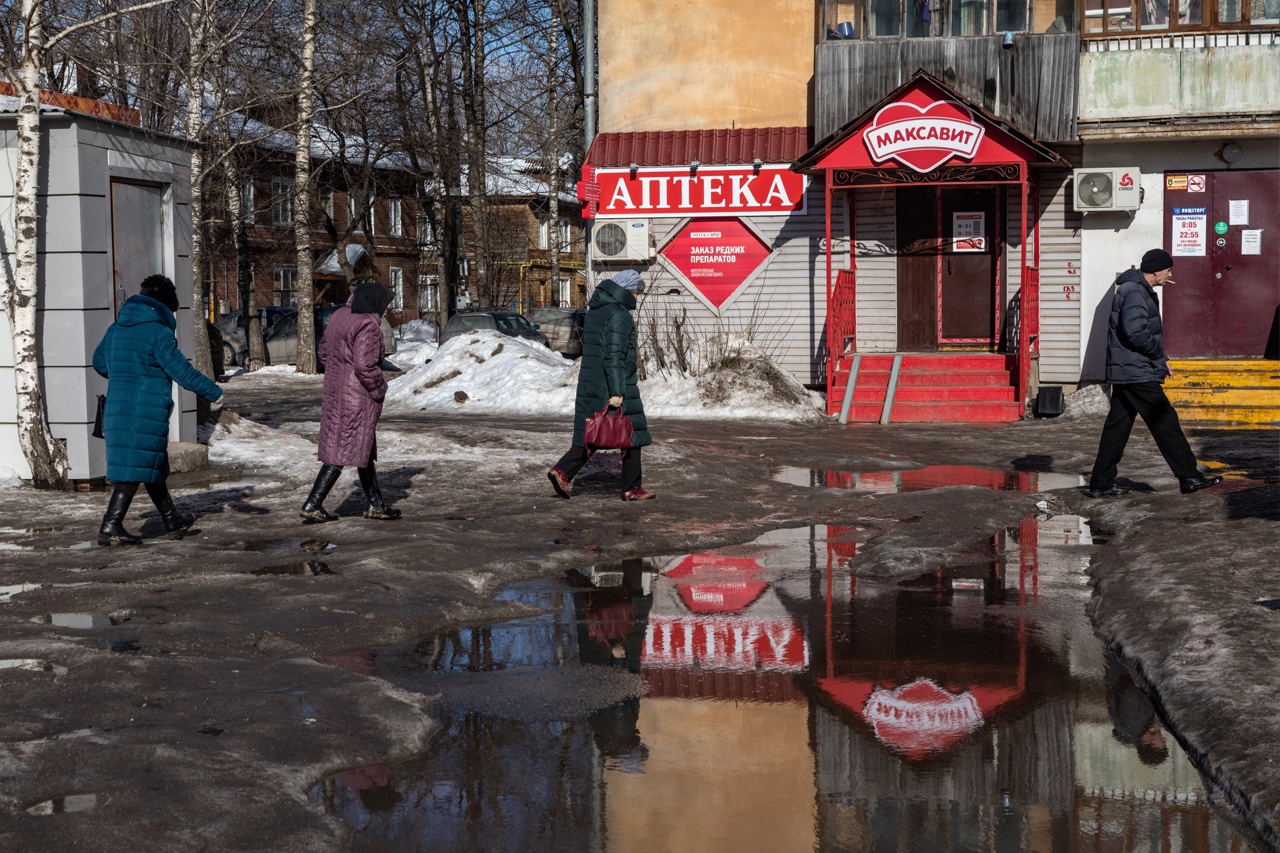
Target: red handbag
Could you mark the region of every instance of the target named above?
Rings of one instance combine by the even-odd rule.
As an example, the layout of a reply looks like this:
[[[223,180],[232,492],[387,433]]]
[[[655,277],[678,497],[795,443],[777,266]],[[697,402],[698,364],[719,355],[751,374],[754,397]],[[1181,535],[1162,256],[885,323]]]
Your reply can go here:
[[[621,410],[609,411],[610,407],[607,402],[605,407],[587,418],[584,428],[584,444],[590,448],[613,450],[631,449],[633,437],[633,427],[629,418]]]

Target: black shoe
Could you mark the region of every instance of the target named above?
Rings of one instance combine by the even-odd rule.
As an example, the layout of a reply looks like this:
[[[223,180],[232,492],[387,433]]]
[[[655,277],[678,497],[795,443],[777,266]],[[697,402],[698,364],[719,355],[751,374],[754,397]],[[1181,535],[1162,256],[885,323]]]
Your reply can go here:
[[[1198,476],[1191,478],[1184,478],[1179,480],[1181,494],[1189,494],[1221,483],[1224,479],[1220,476]]]
[[[322,503],[336,482],[342,471],[342,466],[324,464],[318,473],[310,493],[301,509],[300,515],[304,522],[309,524],[320,523],[336,520],[338,516],[328,512],[323,508]]]
[[[162,482],[157,484],[147,484],[146,489],[157,509],[165,526],[167,534],[180,534],[176,538],[181,538],[181,533],[191,528],[197,520],[193,514],[181,513],[176,509],[166,484]]]
[[[1119,497],[1132,492],[1132,487],[1114,484],[1109,487],[1103,488],[1087,488],[1084,493],[1088,498]]]
[[[357,470],[360,482],[368,503],[367,509],[363,513],[364,518],[377,520],[396,520],[402,517],[401,511],[386,505],[383,500],[377,478],[375,464],[371,461],[368,465]]]
[[[128,532],[123,526],[123,521],[137,489],[138,483],[116,483],[98,534],[98,544],[103,546],[118,545],[137,545],[143,542],[141,538]]]

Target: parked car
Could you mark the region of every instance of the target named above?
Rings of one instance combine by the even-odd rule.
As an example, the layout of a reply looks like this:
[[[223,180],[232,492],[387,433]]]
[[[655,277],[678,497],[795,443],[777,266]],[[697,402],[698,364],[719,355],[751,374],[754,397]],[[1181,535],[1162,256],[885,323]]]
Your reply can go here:
[[[225,344],[222,334],[215,324],[206,322],[210,348],[210,354],[214,380],[218,381],[225,375]]]
[[[265,359],[267,364],[295,364],[297,360],[297,317],[296,310],[293,314],[280,318],[264,335]],[[315,309],[314,315],[315,319],[316,340],[318,345],[332,316],[342,306],[330,306]],[[390,356],[395,353],[397,346],[394,331],[385,317],[381,317],[380,323],[386,355]],[[239,350],[238,356],[243,364],[247,360],[247,344]]]
[[[224,365],[229,366],[244,363],[239,360],[239,353],[243,350],[247,350],[247,320],[243,309],[238,309],[229,313],[214,324],[221,334],[224,343],[223,354]],[[296,314],[296,308],[287,306],[260,306],[258,310],[264,338],[275,323],[284,317]]]
[[[495,330],[512,337],[520,337],[549,346],[548,338],[523,316],[513,312],[501,311],[458,312],[446,323],[439,340],[442,345],[450,339],[471,331],[484,330]]]
[[[540,307],[531,311],[528,319],[547,337],[550,349],[572,358],[580,357],[582,353],[582,334],[586,310],[554,307]]]

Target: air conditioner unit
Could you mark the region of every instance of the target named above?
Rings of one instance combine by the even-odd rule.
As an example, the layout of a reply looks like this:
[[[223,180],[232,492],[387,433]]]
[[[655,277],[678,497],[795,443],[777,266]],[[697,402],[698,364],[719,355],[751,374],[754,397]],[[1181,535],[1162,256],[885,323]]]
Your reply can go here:
[[[607,261],[616,260],[648,260],[654,257],[654,250],[650,239],[649,220],[597,220],[594,228],[593,243],[595,259]]]
[[[1111,167],[1105,168],[1073,170],[1073,209],[1078,212],[1137,210],[1141,203],[1140,170],[1136,167]]]

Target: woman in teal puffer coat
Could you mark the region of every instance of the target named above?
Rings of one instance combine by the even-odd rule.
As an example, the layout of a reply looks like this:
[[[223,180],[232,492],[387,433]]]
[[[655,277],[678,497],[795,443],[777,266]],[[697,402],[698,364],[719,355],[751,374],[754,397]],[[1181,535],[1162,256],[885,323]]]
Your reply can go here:
[[[116,319],[94,352],[93,368],[108,380],[103,426],[107,453],[107,476],[115,485],[98,536],[99,545],[138,544],[143,540],[124,529],[123,520],[140,483],[144,484],[169,533],[177,533],[192,526],[195,516],[178,513],[167,487],[169,422],[173,407],[172,381],[213,402],[223,394],[214,382],[192,367],[179,349],[175,336],[178,301],[173,283],[166,276],[153,275],[142,281],[141,294],[125,300]]]
[[[630,420],[634,431],[631,448],[622,452],[622,501],[650,500],[656,495],[642,488],[641,448],[652,443],[638,387],[636,326],[631,314],[636,308],[635,296],[644,290],[643,278],[634,270],[626,270],[598,285],[589,303],[583,330],[583,344],[575,408],[573,446],[547,474],[560,497],[571,498],[570,483],[589,459],[592,449],[585,445],[583,435],[586,418],[608,406],[619,408]]]

